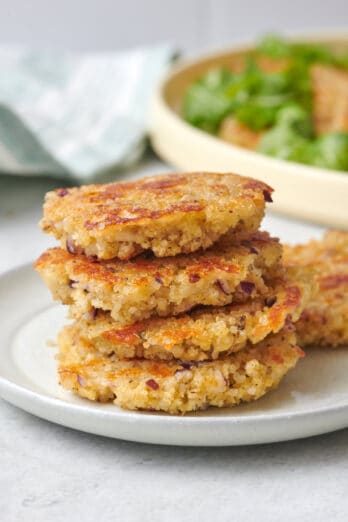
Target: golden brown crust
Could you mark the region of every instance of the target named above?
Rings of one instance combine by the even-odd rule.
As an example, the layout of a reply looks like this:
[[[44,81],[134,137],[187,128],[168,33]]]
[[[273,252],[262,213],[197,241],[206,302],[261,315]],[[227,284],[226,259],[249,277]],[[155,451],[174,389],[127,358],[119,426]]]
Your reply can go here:
[[[76,317],[94,308],[110,311],[113,318],[120,323],[131,323],[154,315],[165,316],[182,313],[197,305],[223,305],[233,302],[242,302],[249,298],[266,294],[271,280],[282,275],[282,266],[281,262],[282,248],[278,241],[265,233],[258,232],[241,238],[238,243],[221,242],[208,250],[190,254],[167,258],[156,258],[143,255],[128,261],[113,260],[97,262],[80,254],[73,255],[62,249],[57,248],[49,250],[40,256],[35,265],[55,297],[65,304],[73,304],[72,313]]]
[[[84,186],[76,188],[58,189],[47,194],[44,206],[44,216],[41,222],[42,229],[60,239],[63,246],[75,252],[84,252],[88,255],[94,255],[101,259],[110,259],[114,257],[129,259],[145,249],[152,249],[156,256],[161,257],[196,251],[201,247],[207,248],[224,234],[236,228],[252,230],[257,229],[264,213],[265,197],[268,201],[273,189],[261,182],[233,174],[191,173],[189,174],[171,174],[144,178],[136,181]]]
[[[282,378],[297,362],[304,354],[296,345],[296,339],[293,332],[285,329],[277,335],[270,336],[257,346],[248,346],[245,350],[224,359],[191,364],[186,364],[179,361],[167,362],[148,361],[140,359],[129,361],[119,360],[113,356],[108,357],[84,348],[83,343],[74,340],[68,326],[59,335],[59,352],[58,357],[60,382],[62,386],[90,400],[111,401],[126,409],[159,410],[174,414],[181,414],[214,406],[220,407],[237,405],[241,402],[256,400],[278,384]]]
[[[299,275],[314,280],[316,288],[311,299],[302,314],[300,319],[296,325],[300,346],[315,345],[333,347],[348,344],[348,232],[330,231],[325,234],[322,240],[313,240],[304,245],[290,246],[284,246],[284,261],[287,266],[295,268]]]
[[[241,350],[249,343],[255,344],[261,341],[269,334],[279,332],[285,325],[298,319],[308,299],[310,286],[281,279],[276,287],[263,299],[251,299],[247,303],[220,307],[203,307],[181,316],[148,320],[121,327],[104,311],[78,319],[70,327],[71,336],[83,342],[86,349],[95,350],[106,355],[114,354],[119,358],[135,358],[192,361],[215,360]]]

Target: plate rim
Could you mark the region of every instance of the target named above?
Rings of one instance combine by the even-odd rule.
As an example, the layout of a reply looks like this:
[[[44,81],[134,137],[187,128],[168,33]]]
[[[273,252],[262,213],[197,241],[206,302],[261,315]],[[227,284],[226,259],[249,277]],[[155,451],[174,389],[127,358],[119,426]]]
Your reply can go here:
[[[213,425],[218,427],[223,426],[233,429],[233,425],[239,428],[251,426],[257,430],[260,426],[267,428],[267,424],[273,424],[274,436],[264,436],[258,441],[248,441],[243,444],[258,444],[297,439],[329,432],[348,427],[348,390],[346,400],[342,399],[338,404],[322,406],[309,410],[304,410],[286,413],[233,415],[229,414],[209,415],[172,415],[161,413],[131,411],[118,409],[112,410],[92,408],[89,404],[77,404],[49,394],[32,389],[25,384],[16,383],[0,374],[0,397],[4,400],[27,412],[56,424],[91,433],[127,440],[157,444],[224,446],[240,445],[244,443],[233,442],[233,433],[229,442],[207,441],[203,443],[184,443],[168,441],[163,442],[144,440],[139,436],[121,437],[117,435],[104,434],[98,429],[77,428],[71,421],[71,415],[78,421],[78,417],[83,420],[94,419],[106,419],[110,421],[120,422],[123,426],[133,424],[139,421],[149,427],[156,429],[167,426],[189,426],[195,429],[201,426]],[[287,422],[299,423],[303,420],[320,419],[325,415],[330,417],[329,422],[330,427],[326,429],[316,428],[317,424],[313,422],[313,429],[307,429],[305,434],[295,435],[296,430],[288,430],[293,434],[288,437],[277,437],[277,425],[281,425]],[[25,275],[34,270],[31,263],[25,263],[0,274],[0,283],[9,278],[13,277],[20,271]],[[61,411],[69,414],[69,419],[64,421],[56,419]],[[344,419],[333,422],[330,418],[345,414]],[[38,412],[39,407],[48,409],[53,415]],[[53,301],[50,305],[43,305],[41,311],[45,310],[54,305]],[[29,400],[33,408],[28,408],[26,404]],[[37,310],[33,312],[33,316],[37,315]],[[10,345],[6,348],[10,351]]]
[[[186,422],[190,422],[198,424],[206,423],[214,419],[214,422],[225,422],[230,420],[247,423],[249,420],[253,422],[264,421],[268,419],[269,415],[265,414],[254,415],[250,414],[238,416],[226,415],[220,415],[216,417],[210,416],[178,415],[166,414],[162,412],[142,412],[134,410],[122,410],[124,418],[128,416],[137,417],[144,419],[160,419],[157,421],[165,419],[171,419],[170,422],[174,422],[180,419]],[[51,402],[55,404],[67,405],[71,409],[81,410],[87,413],[89,409],[88,403],[85,406],[81,404],[75,404],[47,394],[34,391],[27,387],[16,383],[0,375],[0,389],[11,388],[21,395],[21,393],[32,396],[36,400],[43,402]],[[347,403],[340,403],[332,407],[321,407],[310,410],[303,410],[286,414],[280,413],[271,416],[273,420],[288,420],[296,417],[308,417],[308,415],[319,415],[327,413],[339,413],[341,410],[348,409],[348,391],[347,394]],[[118,410],[113,411],[101,410],[101,415],[112,417],[119,414]],[[347,418],[347,428],[348,426],[348,416]],[[209,411],[213,411],[212,407]],[[98,404],[93,402],[92,404]]]

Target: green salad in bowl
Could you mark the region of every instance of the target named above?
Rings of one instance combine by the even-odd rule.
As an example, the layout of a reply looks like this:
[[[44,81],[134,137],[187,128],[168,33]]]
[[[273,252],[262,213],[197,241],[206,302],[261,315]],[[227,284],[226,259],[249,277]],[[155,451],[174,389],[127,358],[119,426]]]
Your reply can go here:
[[[182,111],[185,120],[196,127],[218,136],[228,142],[278,158],[334,170],[348,171],[348,53],[338,52],[325,45],[305,43],[290,43],[277,36],[271,35],[264,38],[254,50],[243,57],[237,57],[229,67],[212,69],[189,86],[184,95]]]

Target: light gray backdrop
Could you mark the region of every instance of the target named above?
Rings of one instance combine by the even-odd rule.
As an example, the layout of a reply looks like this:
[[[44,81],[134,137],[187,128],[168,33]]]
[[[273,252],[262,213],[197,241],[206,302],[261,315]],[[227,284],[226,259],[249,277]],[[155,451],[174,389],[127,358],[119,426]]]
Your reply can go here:
[[[99,50],[121,48],[142,44],[168,40],[176,43],[184,50],[195,52],[199,49],[218,47],[240,39],[247,39],[273,29],[290,32],[319,27],[324,28],[348,26],[348,0],[332,0],[328,2],[320,0],[180,0],[5,0],[0,0],[0,43],[27,43],[37,46],[46,46],[63,49],[82,50]]]

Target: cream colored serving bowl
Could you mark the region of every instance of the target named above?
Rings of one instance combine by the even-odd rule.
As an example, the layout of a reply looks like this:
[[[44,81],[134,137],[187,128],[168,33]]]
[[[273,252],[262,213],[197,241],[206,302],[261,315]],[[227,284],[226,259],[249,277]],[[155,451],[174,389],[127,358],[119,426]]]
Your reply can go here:
[[[196,61],[184,62],[174,67],[160,85],[154,97],[151,114],[151,142],[159,156],[180,170],[188,171],[201,170],[226,172],[231,171],[263,180],[275,188],[274,201],[271,209],[299,218],[308,219],[328,226],[348,229],[348,173],[318,168],[271,158],[264,155],[229,144],[190,125],[181,118],[180,111],[183,94],[188,86],[196,79],[213,67],[227,66],[251,49],[250,46],[222,52],[204,57]],[[348,48],[348,35],[340,36],[306,38],[306,40],[329,44],[339,48]]]

